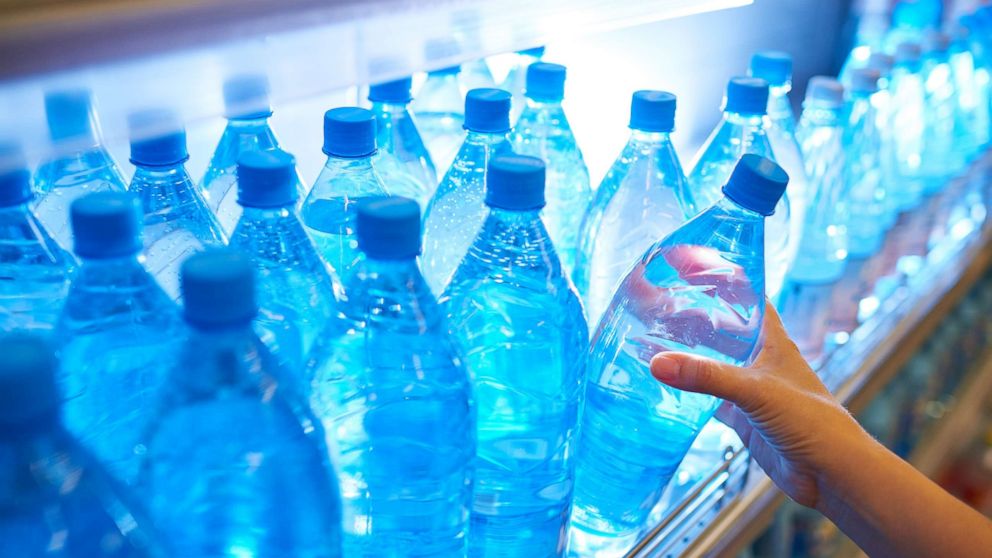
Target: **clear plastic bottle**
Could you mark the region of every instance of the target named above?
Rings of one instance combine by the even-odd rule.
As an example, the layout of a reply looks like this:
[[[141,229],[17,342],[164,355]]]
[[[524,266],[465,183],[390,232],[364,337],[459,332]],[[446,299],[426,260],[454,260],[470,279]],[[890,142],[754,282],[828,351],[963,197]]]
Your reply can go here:
[[[920,73],[923,77],[925,96],[926,131],[924,137],[924,153],[922,161],[922,172],[924,176],[924,194],[932,194],[942,190],[947,185],[951,178],[959,173],[965,165],[965,150],[958,149],[957,142],[959,134],[958,127],[965,124],[957,118],[958,106],[958,96],[949,57],[950,38],[944,33],[929,33],[926,38]]]
[[[962,29],[967,30],[967,42],[961,46],[966,46],[970,52],[973,60],[975,101],[977,105],[975,125],[976,129],[976,137],[980,149],[987,148],[992,140],[992,98],[992,41],[987,40],[986,36],[985,27],[978,23],[978,18],[972,14],[960,18]]]
[[[789,280],[800,284],[824,284],[836,282],[843,274],[847,258],[848,244],[847,225],[848,219],[848,185],[845,174],[844,125],[845,99],[843,86],[835,79],[818,75],[809,81],[802,115],[796,132],[803,153],[810,185],[809,198],[799,250],[788,273]]]
[[[547,165],[546,206],[543,211],[543,219],[567,274],[574,270],[579,241],[579,229],[592,197],[589,173],[562,107],[566,74],[566,67],[556,64],[538,62],[531,65],[527,70],[526,106],[510,136],[514,153],[541,158]]]
[[[31,187],[31,178],[19,149],[8,145],[0,145],[0,331],[8,332],[21,330],[47,334],[54,328],[68,291],[69,283],[76,266],[73,257],[54,241],[29,207],[34,197]]]
[[[788,180],[786,172],[766,158],[745,153],[723,190],[726,196],[648,250],[623,281],[594,335],[587,368],[588,380],[578,448],[575,493],[569,551],[576,556],[621,555],[634,544],[648,516],[696,436],[721,402],[713,396],[678,391],[655,380],[649,370],[650,359],[662,351],[685,351],[742,366],[751,360],[756,349],[764,315],[764,219],[774,211]]]
[[[371,109],[377,120],[377,144],[379,151],[378,169],[391,194],[409,197],[422,206],[426,205],[437,186],[438,180],[436,170],[413,117],[408,109],[411,99],[412,78],[405,78],[394,81],[373,85],[369,89],[368,99],[372,104]]]
[[[185,164],[189,157],[186,142],[186,133],[177,116],[166,110],[149,110],[131,114],[129,118],[131,141],[131,161],[135,166],[135,172],[128,191],[140,199],[144,215],[143,229],[145,266],[174,300],[179,300],[179,268],[182,261],[192,254],[205,248],[223,246],[225,242],[224,232],[186,171]]]
[[[923,177],[924,138],[926,131],[926,104],[924,83],[920,71],[921,50],[919,45],[914,43],[903,43],[898,46],[889,86],[892,99],[891,126],[898,172],[898,187],[893,189],[896,205],[900,211],[907,211],[916,207],[921,201],[924,189]]]
[[[141,206],[138,199],[128,194],[102,191],[74,201],[71,211],[75,254],[83,261],[72,283],[55,334],[61,358],[61,369],[57,379],[65,401],[63,409],[66,427],[120,479],[134,485],[142,456],[146,449],[144,437],[156,403],[180,344],[183,330],[177,307],[141,264]]]
[[[421,260],[424,276],[435,295],[440,295],[479,231],[487,214],[484,202],[485,173],[489,160],[495,156],[511,152],[511,145],[508,139],[511,96],[507,92],[496,89],[478,89],[469,92],[465,100],[465,126],[468,131],[465,141],[449,171],[444,177],[424,212],[424,242]]]
[[[170,555],[148,520],[134,501],[66,431],[60,423],[60,396],[54,382],[57,365],[52,348],[38,337],[21,334],[0,336],[0,510],[0,556],[25,558],[164,558]]]
[[[534,47],[516,52],[517,60],[506,76],[499,88],[511,93],[512,97],[510,118],[512,123],[516,123],[526,105],[525,94],[527,70],[530,65],[541,60],[544,56],[545,46]]]
[[[764,79],[735,77],[728,84],[723,117],[698,154],[688,175],[690,188],[688,201],[693,215],[721,199],[721,190],[742,155],[752,153],[776,161],[765,127],[769,90],[768,83]],[[774,213],[767,221],[768,233],[765,237],[767,262],[766,275],[766,293],[774,301],[782,287],[785,276],[795,257],[800,239],[791,234],[794,220],[802,217],[792,215],[789,195],[783,195]]]
[[[301,209],[301,217],[316,245],[320,255],[342,279],[346,278],[361,256],[354,235],[354,221],[357,207],[364,199],[388,195],[387,190],[374,165],[376,150],[376,128],[375,117],[371,111],[355,107],[341,107],[326,111],[324,118],[324,140],[323,151],[328,157]]]
[[[434,164],[438,176],[444,176],[450,167],[466,135],[463,126],[465,118],[464,108],[466,91],[459,80],[460,66],[452,66],[430,72],[410,105],[417,119],[418,127]]]
[[[900,198],[895,191],[900,183],[900,174],[896,146],[895,132],[893,123],[894,115],[893,99],[891,89],[891,74],[895,60],[893,56],[882,53],[873,53],[869,58],[866,68],[878,71],[880,75],[878,82],[878,90],[872,97],[872,105],[876,109],[877,127],[880,136],[881,148],[880,160],[882,173],[883,188],[886,193],[886,210],[883,216],[883,227],[887,230],[891,228],[897,220],[900,212],[899,206]]]
[[[851,70],[846,123],[842,142],[845,150],[845,178],[849,193],[847,204],[849,215],[847,228],[848,238],[848,254],[851,259],[866,259],[880,250],[888,227],[887,216],[889,204],[886,188],[886,163],[883,159],[883,140],[880,125],[878,96],[881,73],[868,67]]]
[[[584,300],[590,326],[594,328],[609,303],[619,282],[643,253],[653,244],[670,233],[692,216],[688,201],[688,183],[670,137],[674,127],[676,97],[668,92],[642,90],[634,93],[631,101],[630,124],[631,134],[627,144],[596,190],[592,204],[582,223],[580,248],[574,277],[576,285]]]
[[[986,76],[980,76],[976,58],[969,43],[970,37],[970,30],[963,25],[958,27],[949,49],[949,61],[957,95],[957,148],[964,152],[970,158],[977,156],[989,142],[991,133],[989,87]]]
[[[420,249],[420,212],[414,201],[396,197],[360,204],[356,221],[358,243],[366,256],[346,283],[342,310],[346,319],[334,325],[318,339],[309,359],[308,374],[312,382],[311,405],[327,432],[334,434],[331,450],[339,472],[344,502],[345,555],[353,558],[409,555],[413,548],[418,557],[465,556],[472,491],[472,463],[475,455],[476,423],[468,375],[446,330],[441,310],[418,269],[416,256]]]
[[[324,433],[289,376],[254,334],[251,323],[256,316],[255,271],[247,256],[228,250],[212,250],[191,256],[181,269],[185,321],[189,332],[164,388],[149,433],[141,480],[152,517],[161,531],[168,534],[176,556],[287,556],[311,558],[337,558],[341,556],[340,496],[326,452]]]
[[[125,191],[125,180],[118,167],[102,143],[91,94],[88,90],[67,90],[45,93],[45,109],[52,146],[50,156],[37,169],[34,178],[34,187],[37,194],[34,207],[35,214],[55,241],[62,246],[71,246],[72,237],[69,221],[69,207],[74,200],[90,192]]]
[[[307,234],[295,211],[297,193],[294,187],[295,157],[280,150],[246,153],[240,158],[238,170],[239,203],[244,209],[231,237],[230,247],[250,256],[258,272],[257,296],[261,310],[255,324],[263,330],[262,338],[291,371],[298,374],[302,369],[305,357],[319,335],[336,314],[336,298],[340,290],[339,282],[319,256],[313,242]],[[299,377],[300,387],[306,387]]]
[[[472,379],[478,426],[474,493],[468,555],[473,557],[560,556],[564,553],[574,477],[574,447],[584,386],[588,332],[580,299],[564,271],[540,213],[544,205],[545,165],[540,159],[519,155],[502,155],[489,162],[486,197],[489,214],[479,234],[439,302]]]
[[[230,234],[238,220],[241,210],[237,203],[236,172],[238,158],[246,152],[277,149],[281,147],[268,122],[273,113],[269,99],[269,85],[265,75],[247,74],[233,77],[224,82],[223,92],[227,125],[212,156],[204,176],[200,182],[199,187],[211,210],[215,212],[225,233]],[[307,189],[301,178],[296,175],[296,187],[301,201],[307,194]]]

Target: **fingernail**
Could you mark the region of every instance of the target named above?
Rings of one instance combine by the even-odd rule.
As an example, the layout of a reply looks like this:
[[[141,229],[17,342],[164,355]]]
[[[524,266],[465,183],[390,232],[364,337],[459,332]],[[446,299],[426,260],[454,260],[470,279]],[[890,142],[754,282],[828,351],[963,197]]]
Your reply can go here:
[[[677,379],[680,369],[680,362],[676,359],[664,354],[659,354],[652,358],[650,370],[653,376],[660,381],[667,383]]]

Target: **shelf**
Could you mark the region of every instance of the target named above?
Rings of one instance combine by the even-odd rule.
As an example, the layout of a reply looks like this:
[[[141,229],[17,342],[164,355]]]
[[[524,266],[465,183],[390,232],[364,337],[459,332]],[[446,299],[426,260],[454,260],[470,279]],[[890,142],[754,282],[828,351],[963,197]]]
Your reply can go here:
[[[817,368],[817,372],[834,394],[849,408],[856,412],[869,403],[896,375],[973,286],[992,265],[992,224],[986,220],[984,228],[973,232],[950,253],[945,253],[939,261],[929,262],[906,283],[899,286],[881,305],[878,311],[851,334],[849,341],[830,352]],[[750,463],[745,485],[738,496],[717,501],[720,510],[708,525],[678,554],[689,556],[736,556],[770,525],[779,506],[786,498],[756,464]],[[989,361],[964,387],[952,421],[931,433],[934,441],[919,460],[922,467],[930,466],[925,459],[931,455],[946,455],[955,440],[945,440],[966,428],[967,419],[982,405],[983,396],[992,390],[992,355]],[[666,541],[656,540],[669,535],[656,527],[628,557],[668,556],[652,550],[664,547]],[[944,195],[951,195],[955,185],[986,176],[992,166],[992,154],[987,154],[971,166],[968,173],[952,182]],[[925,214],[926,207],[915,213]]]

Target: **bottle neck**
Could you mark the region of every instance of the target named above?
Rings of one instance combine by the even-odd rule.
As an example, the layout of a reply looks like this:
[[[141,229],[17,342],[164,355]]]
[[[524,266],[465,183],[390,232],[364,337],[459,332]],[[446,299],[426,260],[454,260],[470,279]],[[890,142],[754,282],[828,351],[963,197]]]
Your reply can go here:
[[[671,137],[669,132],[651,132],[635,129],[631,129],[630,139],[629,142],[633,144],[659,147],[671,143]]]
[[[185,167],[185,161],[166,166],[157,166],[135,165],[135,174],[132,182],[135,186],[150,187],[185,182],[187,175]]]
[[[409,112],[408,103],[396,103],[392,102],[374,101],[371,106],[371,111],[377,115],[387,115],[393,118],[405,116]]]
[[[279,207],[262,208],[254,207],[242,207],[242,212],[241,221],[250,222],[272,221],[286,219],[294,217],[293,209],[295,200],[287,206]]]
[[[248,133],[268,127],[268,116],[263,117],[247,118],[232,118],[228,119],[228,127],[232,130],[242,133]]]
[[[728,111],[725,111],[724,116],[725,122],[738,126],[759,129],[763,129],[764,125],[763,121],[765,114],[747,114]]]
[[[373,168],[372,159],[374,154],[360,157],[348,158],[329,155],[324,168],[338,173],[354,173],[371,172]]]
[[[842,107],[827,105],[814,101],[807,101],[804,105],[804,109],[801,118],[805,127],[836,127],[841,125]]]
[[[765,216],[740,204],[725,194],[724,194],[718,202],[713,206],[712,210],[725,214],[732,215],[737,219],[760,223],[764,221]]]
[[[540,216],[541,209],[527,210],[512,210],[490,206],[489,211],[490,218],[508,226],[526,226],[541,223]]]
[[[499,133],[479,132],[480,131],[467,130],[465,141],[466,144],[485,146],[492,146],[508,141],[508,131]]]
[[[562,100],[554,101],[534,99],[530,97],[525,97],[527,107],[534,110],[551,111],[562,111]]]

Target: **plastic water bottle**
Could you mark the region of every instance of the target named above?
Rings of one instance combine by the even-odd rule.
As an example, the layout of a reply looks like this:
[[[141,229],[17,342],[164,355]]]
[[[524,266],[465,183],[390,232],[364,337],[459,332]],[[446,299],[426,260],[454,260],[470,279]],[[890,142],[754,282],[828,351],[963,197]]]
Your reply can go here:
[[[927,36],[921,71],[923,78],[926,103],[926,131],[924,137],[924,153],[921,166],[924,177],[924,194],[933,194],[943,189],[952,177],[962,170],[965,164],[965,151],[957,149],[958,125],[964,129],[964,123],[957,118],[958,108],[958,99],[948,53],[950,38],[944,33],[932,33]]]
[[[877,128],[879,133],[881,145],[881,164],[883,187],[886,192],[885,203],[886,209],[883,219],[883,225],[885,229],[891,228],[897,220],[900,212],[900,196],[895,192],[900,180],[900,175],[895,136],[893,98],[891,92],[891,79],[895,58],[891,55],[880,53],[872,53],[865,68],[879,71],[878,92],[872,96],[872,104],[877,112]]]
[[[432,291],[437,295],[441,293],[478,233],[488,212],[484,202],[485,173],[489,160],[495,156],[511,152],[511,146],[507,136],[510,130],[509,117],[511,98],[509,93],[496,89],[478,89],[469,92],[465,99],[465,127],[468,131],[465,141],[449,171],[444,177],[426,209],[424,216],[424,244],[421,259],[424,275]]]
[[[439,177],[445,175],[452,163],[465,137],[463,126],[465,118],[464,108],[466,91],[459,81],[460,66],[452,66],[430,72],[411,104],[421,134]]]
[[[574,503],[569,551],[576,556],[620,555],[633,545],[646,519],[700,430],[721,402],[712,396],[678,391],[659,383],[649,372],[650,358],[662,351],[685,351],[741,366],[750,361],[757,345],[764,315],[764,219],[774,211],[789,179],[784,171],[769,160],[751,153],[743,156],[724,188],[725,197],[648,250],[625,278],[594,334],[587,369],[589,376],[580,431]]]
[[[392,194],[410,197],[423,206],[427,203],[437,186],[437,173],[417,126],[408,108],[411,101],[411,77],[374,85],[369,88],[368,98],[371,102],[377,125],[377,142],[380,157],[377,167]]]
[[[643,90],[633,93],[630,114],[630,139],[596,190],[594,200],[582,223],[578,262],[574,275],[576,285],[584,300],[590,324],[595,325],[611,300],[618,284],[631,267],[650,246],[673,231],[693,215],[689,205],[688,183],[670,137],[674,129],[676,97],[668,92]]]
[[[125,190],[125,180],[118,167],[103,145],[90,92],[86,90],[51,91],[45,95],[45,109],[52,146],[52,155],[35,171],[34,186],[37,193],[34,210],[38,218],[55,240],[62,246],[70,246],[72,239],[69,222],[69,207],[74,200],[90,192]]]
[[[767,110],[769,90],[767,82],[758,78],[735,77],[728,84],[723,118],[701,149],[688,175],[690,189],[688,202],[694,214],[721,200],[721,189],[728,179],[741,156],[748,153],[756,154],[775,161],[775,156],[765,129],[765,117]],[[767,262],[766,293],[774,300],[781,289],[785,276],[795,257],[799,241],[791,232],[795,226],[791,221],[802,217],[792,215],[789,197],[783,194],[774,213],[767,221],[768,233],[765,237]]]
[[[512,97],[510,120],[515,124],[526,106],[525,94],[527,70],[530,65],[541,60],[544,55],[545,46],[534,47],[516,52],[517,59],[500,86],[500,88],[511,93]]]
[[[527,69],[526,106],[511,135],[511,140],[514,152],[541,158],[547,165],[546,207],[543,212],[543,218],[566,273],[570,276],[575,266],[581,221],[587,210],[592,197],[589,173],[561,105],[564,95],[566,67],[556,64],[537,62]]]
[[[324,434],[289,376],[254,334],[251,325],[257,313],[253,267],[248,258],[234,251],[216,250],[195,254],[184,263],[181,272],[185,322],[190,330],[165,388],[149,435],[141,481],[153,519],[161,531],[169,535],[176,556],[294,556],[320,558],[341,556],[340,498],[324,445]]]
[[[968,157],[976,156],[989,142],[992,125],[990,119],[989,85],[987,81],[987,75],[981,76],[976,65],[976,60],[969,43],[970,37],[970,30],[963,25],[958,27],[949,50],[949,60],[957,96],[957,117],[959,125],[955,127],[958,134],[956,147],[966,153]]]
[[[182,326],[177,307],[141,264],[141,207],[137,198],[125,193],[103,192],[89,195],[74,201],[71,212],[76,255],[83,261],[72,283],[55,334],[61,357],[61,370],[57,379],[65,401],[64,414],[66,427],[119,478],[130,485],[135,482],[142,455],[146,449],[144,436],[182,335]]]
[[[482,229],[439,301],[472,380],[478,424],[478,436],[469,556],[561,556],[564,552],[574,476],[574,446],[584,386],[588,331],[579,297],[564,271],[540,213],[544,205],[545,165],[540,159],[518,155],[503,155],[490,160],[485,203],[491,209]]]
[[[295,157],[280,150],[242,154],[238,169],[238,202],[244,209],[231,237],[231,247],[250,256],[258,272],[257,296],[261,311],[255,323],[266,332],[262,338],[294,372],[302,369],[304,359],[317,337],[336,312],[336,292],[340,292],[340,284],[320,258],[314,245],[296,214]]]
[[[974,14],[960,18],[962,34],[966,33],[967,41],[956,41],[952,49],[952,67],[956,66],[954,57],[956,53],[967,49],[971,55],[973,72],[973,90],[975,95],[976,115],[974,121],[976,141],[980,149],[987,147],[992,139],[992,123],[992,70],[988,50],[992,41],[983,43],[984,29],[977,23]],[[966,57],[958,57],[958,64]],[[958,74],[964,74],[955,70]]]
[[[887,218],[888,206],[886,184],[888,162],[883,160],[883,141],[879,115],[879,80],[881,76],[877,69],[861,68],[851,71],[846,123],[842,141],[845,151],[845,180],[849,193],[846,205],[849,215],[847,228],[848,238],[848,256],[853,259],[865,259],[876,253],[881,248],[888,226]]]
[[[55,325],[68,291],[69,282],[75,270],[74,258],[55,242],[32,212],[29,206],[34,197],[31,187],[30,174],[19,150],[12,146],[0,145],[0,330],[7,332],[22,330],[34,331],[43,334],[49,332]]]
[[[808,177],[810,181],[809,202],[799,249],[788,276],[791,281],[803,284],[824,284],[836,282],[843,274],[846,263],[848,246],[847,228],[849,199],[845,172],[845,156],[843,143],[845,102],[843,85],[833,78],[818,76],[809,80],[803,112],[796,132],[803,152]]]
[[[179,299],[179,268],[182,261],[192,254],[207,247],[222,246],[225,242],[225,236],[215,216],[210,210],[186,170],[185,163],[188,159],[185,130],[175,114],[162,110],[148,110],[130,115],[131,161],[135,166],[135,173],[128,190],[140,199],[144,215],[143,236],[144,240],[145,266],[173,299]]]
[[[402,197],[360,203],[356,222],[358,242],[366,257],[346,283],[342,310],[347,318],[318,339],[309,359],[308,374],[312,382],[311,405],[328,432],[333,434],[331,451],[339,473],[343,496],[345,555],[353,557],[405,556],[413,552],[422,557],[465,555],[472,490],[472,464],[475,453],[475,416],[468,377],[444,324],[442,312],[419,271],[416,256],[420,249],[420,212],[415,202]]]
[[[168,554],[148,521],[121,488],[65,430],[60,423],[60,396],[53,380],[57,364],[50,346],[37,337],[21,334],[0,336],[0,457],[0,487],[0,555],[7,557],[108,558],[165,558]]]
[[[792,216],[790,234],[790,238],[800,238],[803,226],[803,219],[808,203],[809,187],[804,160],[796,136],[796,121],[789,96],[792,89],[792,79],[793,63],[791,56],[786,53],[777,51],[762,51],[754,54],[751,59],[749,73],[754,77],[766,80],[769,84],[769,98],[765,128],[776,162],[786,171],[790,178],[788,192],[789,208]]]
[[[314,240],[320,256],[344,279],[355,265],[360,256],[354,236],[354,222],[357,205],[366,198],[386,196],[387,190],[373,163],[376,152],[376,124],[373,112],[355,107],[341,107],[326,111],[324,119],[324,138],[323,151],[328,158],[301,210],[302,220]]]
[[[918,206],[923,194],[923,173],[924,140],[926,121],[926,107],[924,83],[920,73],[920,63],[921,49],[917,43],[903,43],[898,46],[890,82],[890,90],[892,97],[892,117],[890,122],[899,176],[899,186],[894,191],[894,199],[899,211],[906,211]]]
[[[269,100],[269,84],[264,75],[247,74],[232,77],[224,83],[223,92],[227,125],[213,154],[206,172],[199,186],[211,210],[215,212],[225,233],[230,234],[238,220],[241,210],[237,203],[236,172],[238,158],[245,152],[278,149],[279,143],[268,123],[273,112]],[[300,199],[306,196],[307,190],[302,180],[296,175],[296,186]]]

